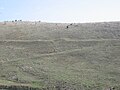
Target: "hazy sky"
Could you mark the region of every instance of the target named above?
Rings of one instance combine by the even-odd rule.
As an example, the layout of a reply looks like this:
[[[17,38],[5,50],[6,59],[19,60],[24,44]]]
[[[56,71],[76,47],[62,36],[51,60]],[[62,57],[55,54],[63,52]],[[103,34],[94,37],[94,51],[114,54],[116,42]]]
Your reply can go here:
[[[0,0],[0,21],[11,20],[19,19],[26,20],[40,20],[44,22],[44,21],[49,22],[92,22],[109,21],[120,21],[120,0]]]

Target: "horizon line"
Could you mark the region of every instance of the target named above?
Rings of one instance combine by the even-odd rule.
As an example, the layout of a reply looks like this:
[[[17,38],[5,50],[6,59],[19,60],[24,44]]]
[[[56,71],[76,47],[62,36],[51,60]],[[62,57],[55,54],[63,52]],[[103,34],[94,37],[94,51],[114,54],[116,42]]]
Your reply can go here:
[[[107,23],[116,22],[120,22],[120,20],[106,21],[93,21],[79,22],[58,22],[52,21],[48,21],[34,20],[27,20],[17,19],[19,20],[16,19],[14,20],[10,20],[0,21],[0,23],[6,22],[33,22],[46,23]],[[15,21],[16,20],[18,21]],[[20,20],[21,20],[22,21],[20,21]]]

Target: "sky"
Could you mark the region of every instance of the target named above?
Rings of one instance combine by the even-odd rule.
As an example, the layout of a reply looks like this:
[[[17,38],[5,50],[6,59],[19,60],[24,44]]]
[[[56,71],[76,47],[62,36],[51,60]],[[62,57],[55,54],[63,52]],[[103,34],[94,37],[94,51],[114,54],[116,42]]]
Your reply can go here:
[[[70,22],[74,23],[89,22],[97,22],[116,21],[120,21],[120,0],[0,0],[0,21],[7,21],[16,20],[33,21],[51,22],[61,22],[65,23]]]

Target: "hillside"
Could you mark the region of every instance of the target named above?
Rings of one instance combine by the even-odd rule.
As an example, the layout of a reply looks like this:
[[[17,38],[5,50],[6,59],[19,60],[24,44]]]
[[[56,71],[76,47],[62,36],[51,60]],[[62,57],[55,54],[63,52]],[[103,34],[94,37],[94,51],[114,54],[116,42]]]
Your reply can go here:
[[[71,24],[67,23],[54,23],[32,22],[9,22],[5,23],[1,22],[0,25],[0,85],[5,85],[9,86],[14,85],[22,85],[29,86],[35,88],[39,88],[42,90],[120,90],[120,22],[112,22],[90,23],[75,23]]]

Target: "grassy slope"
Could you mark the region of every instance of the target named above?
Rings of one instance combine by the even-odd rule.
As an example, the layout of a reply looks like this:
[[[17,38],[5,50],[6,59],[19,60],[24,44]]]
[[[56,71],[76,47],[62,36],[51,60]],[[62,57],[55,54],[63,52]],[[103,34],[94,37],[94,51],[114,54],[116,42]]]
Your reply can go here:
[[[14,24],[10,23],[6,25],[0,25],[0,83],[3,84],[5,83],[9,85],[13,84],[29,84],[33,87],[47,88],[48,86],[52,90],[60,88],[63,90],[67,89],[74,90],[72,89],[81,90],[102,90],[107,89],[114,86],[116,90],[120,89],[120,22],[111,22],[109,23],[103,23],[81,24],[74,24],[67,29],[66,28],[67,24],[38,23],[35,26],[34,23],[24,23]]]

